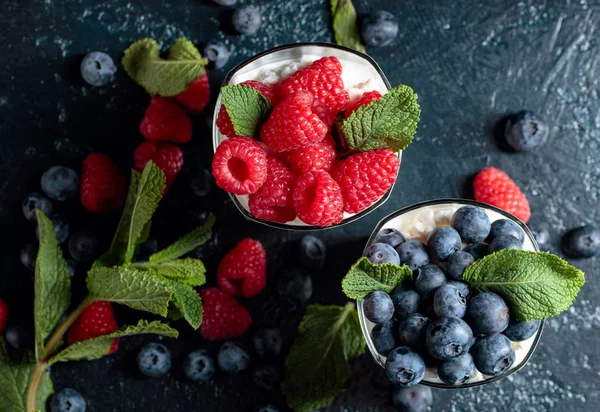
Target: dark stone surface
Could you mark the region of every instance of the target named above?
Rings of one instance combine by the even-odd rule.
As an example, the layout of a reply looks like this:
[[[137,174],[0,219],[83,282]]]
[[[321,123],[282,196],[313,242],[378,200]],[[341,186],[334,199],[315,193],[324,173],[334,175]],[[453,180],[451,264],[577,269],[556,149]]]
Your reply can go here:
[[[600,29],[600,1],[488,1],[458,0],[450,2],[354,0],[359,13],[385,7],[400,19],[400,34],[390,47],[368,50],[380,64],[393,85],[409,84],[419,93],[423,116],[415,143],[405,152],[398,182],[388,203],[354,225],[319,233],[330,249],[327,267],[313,275],[314,303],[344,303],[338,282],[361,250],[369,233],[379,219],[400,207],[431,198],[471,196],[470,183],[475,173],[489,164],[503,169],[515,179],[530,199],[534,222],[547,222],[551,229],[552,251],[558,252],[560,235],[567,229],[588,222],[600,222],[600,129],[598,33]],[[32,278],[19,264],[19,250],[24,243],[35,239],[34,229],[21,216],[20,201],[30,192],[39,190],[39,176],[51,165],[62,164],[79,170],[82,157],[93,150],[108,152],[125,171],[131,167],[133,150],[142,140],[137,128],[149,98],[120,69],[115,82],[100,89],[84,85],[78,73],[80,59],[91,50],[106,51],[117,61],[127,44],[149,35],[167,45],[181,35],[200,43],[221,38],[234,49],[230,63],[222,70],[209,73],[215,90],[228,69],[254,54],[274,46],[299,41],[332,41],[326,0],[239,2],[260,4],[265,24],[256,36],[234,36],[228,23],[232,10],[216,6],[209,0],[64,1],[52,0],[5,0],[0,17],[2,68],[0,79],[0,220],[4,235],[0,294],[8,299],[15,323],[30,322]],[[462,392],[434,390],[434,410],[588,411],[600,409],[599,287],[599,258],[572,262],[588,273],[586,284],[570,311],[548,321],[539,349],[524,370],[498,383]],[[52,370],[56,388],[75,387],[87,398],[89,411],[250,411],[260,403],[273,403],[283,408],[286,403],[278,391],[259,391],[247,373],[233,378],[217,372],[214,384],[202,386],[184,381],[180,363],[187,352],[203,346],[215,353],[219,346],[207,343],[183,324],[176,324],[183,332],[179,341],[163,340],[173,352],[173,372],[162,378],[148,381],[135,372],[135,355],[139,346],[155,337],[124,338],[117,354],[99,361],[55,365]],[[296,234],[270,230],[244,221],[222,191],[215,189],[205,198],[194,197],[188,180],[201,168],[210,168],[211,153],[210,132],[204,114],[194,118],[194,141],[185,146],[185,168],[158,212],[154,232],[162,246],[193,226],[201,210],[217,213],[218,242],[201,252],[207,263],[209,283],[215,284],[214,271],[221,256],[244,235],[262,240],[270,253],[269,288],[248,302],[256,323],[278,324],[284,329],[286,348],[290,345],[303,309],[279,308],[273,287],[292,244],[281,245]],[[328,411],[360,411],[391,410],[388,385],[382,371],[366,356],[354,365],[355,377]],[[549,121],[552,135],[544,147],[530,153],[511,153],[498,136],[504,116],[525,108],[535,110]],[[95,228],[107,243],[118,216],[88,216],[76,201],[60,206],[70,219],[72,230]],[[138,315],[120,308],[117,314],[122,324]],[[85,289],[81,272],[74,285],[79,297]]]

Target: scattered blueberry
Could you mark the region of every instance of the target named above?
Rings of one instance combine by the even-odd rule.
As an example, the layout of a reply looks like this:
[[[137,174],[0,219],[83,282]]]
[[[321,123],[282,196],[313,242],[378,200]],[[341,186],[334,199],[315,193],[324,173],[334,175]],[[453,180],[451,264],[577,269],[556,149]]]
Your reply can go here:
[[[507,371],[513,365],[515,358],[515,350],[513,345],[509,339],[502,334],[497,333],[478,339],[471,351],[476,368],[485,375],[495,376]]]
[[[438,377],[445,383],[452,386],[459,386],[468,382],[474,375],[476,371],[475,365],[472,357],[468,352],[460,356],[440,362],[437,367]]]
[[[61,166],[53,166],[46,171],[42,176],[41,181],[41,187],[43,191],[49,198],[60,201],[66,201],[76,196],[79,186],[79,179],[77,173],[71,169]]]
[[[253,379],[258,386],[264,389],[270,390],[280,384],[282,378],[282,374],[280,370],[274,366],[268,364],[264,364],[255,366],[252,371],[252,375]]]
[[[228,47],[221,41],[212,41],[205,46],[203,56],[208,60],[210,68],[219,69],[226,65],[230,56],[230,51]]]
[[[18,325],[10,325],[6,327],[4,333],[4,337],[7,343],[11,346],[16,349],[33,349],[34,345],[34,333],[32,329]]]
[[[465,315],[467,308],[467,300],[457,288],[451,285],[444,285],[437,289],[434,295],[434,312],[440,317],[452,317],[461,318]]]
[[[465,251],[459,251],[449,256],[447,263],[447,270],[449,275],[456,280],[462,280],[465,269],[475,261],[474,257],[469,253]]]
[[[86,402],[82,395],[74,389],[70,388],[66,388],[54,394],[51,401],[50,408],[51,412],[86,412]]]
[[[505,129],[505,137],[508,144],[517,151],[529,151],[543,144],[547,140],[549,133],[549,126],[535,113],[528,110],[524,110],[510,117],[507,122]]]
[[[403,243],[399,246],[396,249],[400,258],[401,263],[408,265],[411,270],[415,270],[429,263],[429,257],[426,249],[424,244],[417,240],[411,240]]]
[[[250,362],[250,355],[241,345],[235,342],[229,341],[222,345],[218,353],[218,365],[224,372],[235,375],[236,374],[247,369]]]
[[[500,296],[492,292],[482,292],[471,298],[467,309],[466,318],[475,334],[489,334],[503,332],[507,327],[510,320],[509,308]]]
[[[510,249],[522,249],[522,243],[518,239],[511,235],[501,235],[492,240],[488,246],[488,254],[494,253],[501,250]]]
[[[100,52],[91,52],[84,57],[81,63],[80,68],[81,75],[85,82],[93,86],[99,87],[107,84],[113,80],[117,69],[111,57],[104,53]]]
[[[382,291],[373,291],[364,300],[363,304],[365,317],[373,323],[378,324],[385,322],[391,319],[394,314],[394,304],[388,294]]]
[[[211,193],[214,183],[214,179],[212,175],[207,169],[202,169],[194,175],[190,181],[190,185],[195,195],[201,197],[205,196]]]
[[[23,265],[27,270],[31,271],[35,270],[36,261],[37,253],[37,247],[30,243],[23,245],[20,254],[20,258]]]
[[[149,377],[159,377],[167,373],[171,367],[171,355],[168,349],[162,344],[154,342],[144,345],[137,356],[137,364],[141,373]]]
[[[399,408],[400,411],[411,412],[424,412],[428,411],[433,402],[432,392],[429,386],[422,385],[417,385],[410,387],[393,387],[392,392],[392,402],[395,407]]]
[[[30,194],[23,200],[22,205],[22,210],[24,215],[26,219],[33,222],[37,221],[36,208],[43,212],[46,216],[50,216],[53,212],[53,205],[47,197],[40,193],[35,192]]]
[[[398,331],[398,338],[399,344],[411,347],[417,351],[421,351],[425,346],[427,329],[431,323],[431,320],[427,317],[419,313],[415,313],[408,316],[400,325]]]
[[[444,271],[439,266],[432,264],[427,264],[419,269],[417,277],[415,281],[415,287],[418,293],[422,295],[430,295],[434,293],[436,289],[445,284],[447,280]]]
[[[393,384],[403,386],[412,386],[418,384],[424,376],[426,367],[423,358],[409,347],[404,346],[400,346],[389,353],[386,360],[385,368],[388,378]]]
[[[473,342],[473,333],[468,324],[461,319],[451,317],[449,318],[440,318],[433,321],[427,329],[426,344],[430,354],[436,358],[442,360],[450,359],[461,355],[468,352]]]
[[[373,343],[378,353],[386,357],[392,349],[396,347],[396,343],[394,335],[396,324],[393,320],[389,320],[375,326],[371,331],[370,336]]]
[[[444,261],[452,254],[462,249],[461,238],[457,231],[453,228],[449,226],[442,226],[434,229],[429,235],[427,241],[427,250],[432,259],[439,261]]]
[[[517,238],[522,244],[524,240],[524,232],[519,225],[511,220],[507,219],[500,219],[492,222],[490,233],[488,237],[488,241],[491,241],[496,238],[502,235],[511,235]]]
[[[379,10],[365,17],[361,26],[361,32],[363,40],[368,46],[377,47],[388,46],[397,37],[399,30],[399,25],[395,16],[387,11]]]
[[[545,251],[549,251],[551,247],[551,238],[550,233],[548,229],[545,225],[541,224],[537,224],[529,223],[528,226],[529,229],[533,235],[540,250]]]
[[[275,406],[271,405],[265,405],[263,406],[258,408],[257,411],[258,412],[281,412]]]
[[[586,225],[569,231],[563,238],[562,241],[562,248],[564,252],[574,257],[589,258],[600,254],[600,230],[590,225]]]
[[[289,272],[280,277],[278,284],[278,289],[281,299],[286,303],[303,305],[308,302],[308,301],[312,295],[312,281],[309,275],[301,271],[296,270]]]
[[[206,382],[210,381],[215,371],[215,365],[213,359],[206,350],[198,350],[188,354],[183,363],[183,369],[184,373],[189,380],[194,381]]]
[[[322,240],[312,235],[307,235],[301,238],[300,243],[299,258],[301,263],[308,269],[320,269],[325,265],[326,251],[326,247]]]
[[[67,273],[70,279],[73,279],[76,273],[77,265],[77,264],[74,260],[70,259],[67,259],[66,261],[67,269]]]
[[[491,222],[485,211],[480,208],[472,206],[463,206],[454,213],[451,220],[451,226],[458,232],[460,236],[465,242],[474,243],[481,242],[487,238],[491,229]]]
[[[534,320],[529,322],[521,321],[515,321],[511,322],[508,326],[502,333],[511,340],[516,342],[523,341],[530,338],[536,333],[539,328],[540,324],[540,320]]]
[[[468,299],[470,295],[470,291],[469,286],[468,284],[460,281],[453,280],[449,280],[446,284],[451,285],[457,288],[461,293],[464,297]]]
[[[364,256],[368,258],[373,264],[377,264],[392,263],[396,265],[400,265],[400,259],[395,249],[391,246],[387,244],[383,243],[374,243],[367,247],[364,252]]]
[[[150,235],[144,242],[139,245],[138,252],[136,260],[140,262],[144,262],[148,260],[150,256],[158,251],[158,243],[157,239]]]
[[[79,262],[86,262],[92,259],[96,256],[97,252],[96,248],[97,248],[98,239],[96,235],[90,231],[80,231],[71,236],[68,244],[69,252],[75,261]]]
[[[471,244],[464,249],[464,251],[472,255],[475,260],[481,259],[487,255],[488,245],[488,244],[480,242],[480,243]]]
[[[276,328],[262,328],[255,331],[252,337],[254,348],[258,356],[263,357],[275,357],[280,354],[282,347],[282,339],[281,332]]]
[[[404,285],[399,285],[391,292],[391,299],[393,303],[396,318],[401,321],[410,315],[418,312],[420,301],[421,299],[418,293],[412,289],[404,287]]]
[[[391,228],[386,228],[378,232],[374,239],[373,243],[384,243],[396,248],[401,244],[405,242],[405,238],[398,230]]]
[[[224,6],[231,6],[236,4],[238,0],[213,0],[216,4]]]
[[[252,34],[256,33],[259,29],[261,25],[262,21],[262,17],[259,8],[255,6],[248,5],[244,5],[237,9],[233,12],[232,22],[234,29],[240,33],[245,34]]]
[[[60,244],[64,242],[67,238],[69,234],[69,224],[63,216],[56,215],[50,218],[51,222],[52,222],[57,242]],[[39,241],[39,230],[40,229],[36,228],[36,235]]]

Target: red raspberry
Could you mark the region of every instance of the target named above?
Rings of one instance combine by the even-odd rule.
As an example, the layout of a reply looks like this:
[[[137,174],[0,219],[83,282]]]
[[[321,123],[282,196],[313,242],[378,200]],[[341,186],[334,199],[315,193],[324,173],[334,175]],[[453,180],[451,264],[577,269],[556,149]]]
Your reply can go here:
[[[527,199],[513,180],[507,174],[500,170],[492,167],[489,167],[479,172],[475,178],[473,185],[474,187],[474,194],[475,200],[495,206],[508,212],[525,222],[529,220],[531,213],[529,203]]]
[[[102,153],[92,153],[86,157],[83,161],[81,176],[80,192],[81,202],[88,212],[101,213],[113,211],[122,208],[125,202],[127,194],[127,185],[123,176],[111,158]]]
[[[313,100],[311,93],[299,92],[280,103],[275,107],[270,117],[261,129],[261,138],[263,142],[273,150],[277,152],[281,152],[295,149],[313,143],[323,140],[328,130],[327,126],[310,109]]]
[[[200,333],[206,339],[212,341],[239,337],[246,332],[252,322],[251,316],[245,307],[240,304],[234,297],[214,287],[200,290],[199,294],[202,300],[203,306],[203,318],[200,327]]]
[[[348,213],[358,213],[366,209],[374,203],[380,198],[390,189],[394,182],[400,165],[399,159],[395,153],[388,149],[369,151],[353,155],[341,162],[335,176],[337,181],[340,185],[342,191],[344,202],[344,211]]]
[[[2,335],[6,326],[8,319],[8,306],[6,302],[6,301],[1,298],[0,299],[0,335]]]
[[[262,219],[275,222],[284,223],[295,219],[296,215],[293,206],[292,193],[296,183],[296,178],[282,161],[272,156],[267,156],[267,177],[264,184],[254,193],[249,196],[249,208],[253,216]]]
[[[233,137],[240,137],[235,132],[229,115],[226,110],[224,105],[221,105],[217,119],[216,123],[219,130],[222,134],[230,138]],[[274,101],[274,94],[270,87],[260,82],[252,80],[248,80],[239,84],[249,86],[255,89],[261,93],[267,99],[272,102]]]
[[[329,134],[322,142],[316,143],[283,153],[283,157],[295,174],[299,176],[309,171],[314,171],[321,170],[329,172],[336,156],[335,147],[335,143]]]
[[[254,193],[260,188],[266,179],[267,175],[267,164],[266,155],[258,143],[253,139],[246,137],[229,138],[224,141],[218,146],[212,161],[212,172],[217,185],[228,192],[240,195]]]
[[[139,145],[136,149],[134,155],[134,166],[137,171],[141,172],[148,161],[153,161],[162,171],[165,175],[166,182],[165,193],[182,169],[183,163],[183,151],[178,147],[168,143],[158,143],[147,141]]]
[[[71,345],[78,342],[90,339],[116,331],[119,328],[114,316],[112,304],[106,301],[95,301],[86,307],[70,328],[68,335],[68,344]],[[117,351],[119,342],[119,338],[115,338],[107,354],[111,354]]]
[[[227,253],[220,263],[218,268],[217,279],[219,285],[222,290],[233,295],[239,296],[250,297],[256,295],[266,287],[266,275],[267,267],[266,254],[262,245],[259,241],[249,238],[245,238],[238,243],[232,250]]]
[[[341,190],[339,186],[327,172],[321,171],[307,172],[298,179],[296,187],[293,193],[293,200],[297,215],[305,223],[315,226],[329,226],[333,224],[341,222],[343,218],[343,200]]]
[[[210,86],[208,80],[207,73],[205,72],[196,80],[190,83],[189,88],[175,96],[175,99],[185,108],[192,113],[202,113],[210,101]]]
[[[146,110],[145,115],[140,125],[140,133],[149,140],[158,141],[170,141],[180,143],[190,142],[192,134],[192,123],[186,112],[172,99],[156,96],[151,98],[151,102]]]
[[[347,109],[345,113],[345,117],[348,118],[352,113],[360,108],[360,107],[369,105],[372,101],[378,100],[382,97],[381,93],[375,90],[374,91],[366,92],[362,95],[360,99],[358,100]]]

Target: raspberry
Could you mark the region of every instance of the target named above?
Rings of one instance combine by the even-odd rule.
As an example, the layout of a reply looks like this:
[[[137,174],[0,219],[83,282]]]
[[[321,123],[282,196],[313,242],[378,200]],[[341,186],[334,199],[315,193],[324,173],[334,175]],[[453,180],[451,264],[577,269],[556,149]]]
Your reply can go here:
[[[190,119],[186,113],[173,99],[155,96],[151,98],[151,102],[146,110],[145,115],[140,125],[140,133],[149,140],[158,141],[170,141],[180,143],[190,142],[192,134],[192,124]]]
[[[114,316],[112,304],[106,301],[96,301],[87,306],[71,327],[68,334],[68,344],[71,345],[78,342],[90,339],[116,331],[119,328]],[[109,350],[108,355],[116,352],[118,348],[119,339],[115,338]]]
[[[292,150],[313,143],[323,140],[328,130],[327,126],[310,109],[313,98],[310,93],[303,92],[299,92],[294,95],[284,100],[275,107],[270,117],[261,129],[261,138],[263,142],[273,150],[277,152]]]
[[[239,296],[250,297],[255,295],[262,291],[266,285],[266,273],[267,267],[266,254],[262,245],[259,241],[249,238],[245,238],[238,243],[231,251],[227,253],[220,263],[218,268],[217,279],[219,285],[222,290],[233,295]]]
[[[328,226],[342,221],[343,217],[343,200],[341,190],[339,186],[327,172],[321,171],[307,172],[298,179],[296,187],[293,193],[293,200],[297,215],[305,223],[315,226]]]
[[[218,115],[216,124],[220,132],[224,135],[230,138],[233,137],[240,137],[235,132],[230,117],[226,110],[224,105],[221,105]],[[267,99],[272,102],[274,101],[274,94],[270,87],[264,84],[257,81],[252,80],[248,80],[240,84],[249,86],[255,89],[261,93]]]
[[[375,90],[374,91],[366,92],[353,104],[346,110],[345,114],[345,118],[348,118],[352,113],[360,108],[360,107],[369,105],[372,101],[378,100],[382,97],[381,93]]]
[[[189,88],[175,96],[175,99],[185,108],[192,113],[201,113],[206,107],[210,100],[210,86],[208,80],[207,73],[205,72],[196,80],[190,83]]]
[[[148,161],[153,161],[157,167],[161,169],[165,176],[166,182],[165,193],[182,169],[183,163],[183,151],[178,147],[168,143],[158,143],[147,141],[137,147],[134,154],[134,165],[135,169],[141,172]]]
[[[284,223],[295,219],[296,215],[293,206],[292,193],[296,183],[296,178],[282,161],[272,156],[267,156],[267,177],[264,184],[254,193],[249,196],[249,208],[253,216],[262,219],[275,222]]]
[[[251,316],[245,307],[240,304],[234,297],[214,287],[200,290],[199,294],[202,300],[203,306],[203,317],[200,329],[201,336],[210,341],[240,337],[248,329],[252,322]]]
[[[8,319],[8,306],[6,302],[6,301],[1,298],[0,299],[0,335],[2,335],[6,326]]]
[[[82,166],[80,192],[81,202],[88,212],[101,213],[113,211],[119,209],[124,205],[127,194],[127,185],[123,176],[111,158],[102,153],[92,153],[85,158]]]
[[[335,143],[329,134],[323,141],[284,153],[283,157],[295,174],[299,176],[307,172],[321,170],[329,172],[336,156],[335,147]]]
[[[254,193],[260,188],[266,179],[267,173],[267,162],[265,153],[258,143],[253,139],[246,137],[238,137],[225,140],[217,147],[212,163],[212,172],[217,185],[228,192],[240,195]]]
[[[356,154],[349,157],[339,164],[339,168],[335,174],[336,181],[340,184],[344,201],[344,211],[348,213],[358,213],[366,209],[374,203],[390,189],[395,180],[400,163],[396,154],[387,148],[382,150],[369,151]]]
[[[509,176],[502,171],[493,167],[489,167],[479,172],[476,177],[473,184],[475,200],[495,206],[508,212],[525,222],[529,220],[531,212],[528,200],[515,183]]]

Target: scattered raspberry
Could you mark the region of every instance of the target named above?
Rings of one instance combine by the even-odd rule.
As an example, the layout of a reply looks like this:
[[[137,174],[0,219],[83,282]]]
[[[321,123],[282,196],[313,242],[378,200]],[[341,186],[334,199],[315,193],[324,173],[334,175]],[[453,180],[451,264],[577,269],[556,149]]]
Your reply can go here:
[[[292,150],[313,143],[321,141],[327,133],[328,129],[326,125],[311,110],[311,105],[313,101],[313,97],[309,93],[303,92],[299,92],[280,103],[275,107],[269,119],[263,126],[261,130],[261,140],[273,150],[277,152]]]
[[[382,96],[380,92],[373,90],[375,91],[366,92],[362,95],[360,99],[358,100],[345,111],[345,117],[348,118],[352,113],[360,108],[360,107],[365,106],[376,100],[379,100]]]
[[[183,151],[178,147],[168,143],[158,143],[147,141],[137,147],[134,154],[134,165],[135,169],[141,172],[148,161],[153,161],[162,171],[165,175],[166,182],[165,191],[166,192],[181,170],[183,165]]]
[[[267,156],[267,177],[263,185],[254,193],[249,196],[249,205],[250,211],[254,217],[266,220],[280,223],[284,223],[295,219],[296,215],[293,206],[292,193],[296,183],[296,178],[282,161],[272,156]]]
[[[294,173],[299,176],[309,171],[316,171],[321,170],[329,172],[336,156],[335,143],[329,134],[322,142],[316,143],[283,153],[283,157]]]
[[[175,96],[175,99],[184,107],[189,111],[193,113],[201,113],[206,107],[210,100],[210,86],[208,80],[207,74],[205,71],[196,81],[191,82],[187,90]]]
[[[240,337],[248,329],[252,322],[251,316],[245,307],[240,304],[234,297],[214,287],[200,290],[199,294],[202,300],[203,306],[203,317],[200,329],[201,336],[210,341]]]
[[[344,202],[344,211],[348,213],[358,213],[366,209],[374,203],[390,189],[396,179],[396,175],[400,165],[399,159],[395,153],[388,149],[369,151],[353,155],[341,162],[335,176],[336,180],[340,185],[342,191]]]
[[[8,319],[8,306],[6,302],[6,301],[1,298],[0,299],[0,335],[2,335],[6,326]]]
[[[343,202],[341,190],[339,186],[327,172],[321,171],[307,172],[298,179],[296,187],[293,193],[293,200],[297,215],[305,223],[315,226],[328,226],[340,222],[343,218]]]
[[[154,96],[151,100],[150,104],[146,110],[144,117],[140,125],[140,133],[149,140],[158,141],[170,141],[180,143],[190,142],[192,134],[192,123],[186,112],[172,99],[164,97]]]
[[[266,285],[266,273],[267,267],[266,254],[262,245],[259,241],[249,238],[245,238],[238,243],[231,251],[227,253],[220,263],[218,269],[217,280],[219,285],[222,290],[233,295],[239,296],[250,297],[255,295],[262,291]]]
[[[71,345],[78,342],[90,339],[116,331],[119,328],[114,316],[112,304],[106,301],[96,301],[87,306],[71,327],[68,334],[68,344]],[[111,354],[117,351],[119,342],[119,338],[115,338],[107,354]]]
[[[492,167],[489,167],[479,172],[476,177],[473,184],[475,200],[495,206],[508,212],[525,222],[529,220],[531,212],[528,200],[515,183],[507,174],[500,170]]]
[[[231,193],[240,195],[253,193],[257,191],[266,179],[267,173],[267,162],[265,153],[258,143],[253,139],[246,137],[238,137],[225,140],[218,146],[212,161],[212,172],[218,186]]]
[[[81,176],[80,195],[82,204],[88,212],[99,213],[109,212],[122,208],[125,202],[127,194],[127,185],[123,176],[111,158],[102,153],[92,153],[86,157],[83,161]]]

